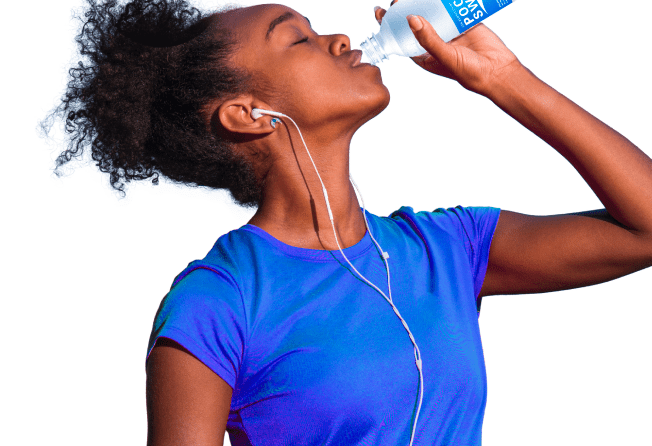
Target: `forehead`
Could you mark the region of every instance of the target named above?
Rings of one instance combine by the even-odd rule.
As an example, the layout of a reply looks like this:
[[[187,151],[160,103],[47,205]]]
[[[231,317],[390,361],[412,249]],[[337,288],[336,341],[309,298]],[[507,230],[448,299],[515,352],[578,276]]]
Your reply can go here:
[[[282,15],[291,13],[298,17],[303,18],[301,14],[285,5],[271,4],[263,4],[228,11],[220,15],[220,23],[231,31],[238,43],[238,48],[233,55],[233,60],[236,64],[253,70],[259,65],[268,63],[273,56],[270,52],[266,36],[272,23]]]
[[[229,28],[237,37],[242,43],[249,42],[256,45],[265,41],[265,37],[271,23],[282,15],[290,12],[298,17],[303,17],[300,13],[284,5],[272,4],[264,4],[228,11],[221,16],[221,23]]]

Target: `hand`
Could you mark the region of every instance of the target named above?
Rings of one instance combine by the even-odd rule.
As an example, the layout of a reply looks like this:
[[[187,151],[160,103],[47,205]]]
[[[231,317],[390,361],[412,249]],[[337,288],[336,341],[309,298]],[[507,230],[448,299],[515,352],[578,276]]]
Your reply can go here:
[[[442,40],[428,21],[421,17],[417,16],[408,21],[420,45],[429,52],[420,56],[412,57],[413,61],[422,68],[432,73],[455,80],[467,89],[486,96],[490,95],[494,85],[506,78],[512,70],[522,68],[520,62],[516,57],[491,30],[481,23],[451,41],[446,43]],[[387,11],[379,7],[374,14],[380,24]],[[393,0],[392,5],[399,0]]]

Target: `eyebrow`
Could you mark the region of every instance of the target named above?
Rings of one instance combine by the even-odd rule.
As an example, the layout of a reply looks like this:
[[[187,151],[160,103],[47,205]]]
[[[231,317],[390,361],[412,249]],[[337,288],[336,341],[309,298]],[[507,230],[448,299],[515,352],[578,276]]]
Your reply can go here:
[[[298,18],[291,12],[286,12],[271,22],[266,35],[265,40],[269,40],[271,34],[275,29],[279,25],[289,20]],[[304,16],[304,17],[308,22],[311,27],[311,23],[308,18]]]

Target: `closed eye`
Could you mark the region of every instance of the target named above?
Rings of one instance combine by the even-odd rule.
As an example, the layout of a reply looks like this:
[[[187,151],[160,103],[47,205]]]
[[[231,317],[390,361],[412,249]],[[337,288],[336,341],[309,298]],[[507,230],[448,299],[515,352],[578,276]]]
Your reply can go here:
[[[298,44],[307,42],[310,39],[307,37],[295,43],[295,45]]]

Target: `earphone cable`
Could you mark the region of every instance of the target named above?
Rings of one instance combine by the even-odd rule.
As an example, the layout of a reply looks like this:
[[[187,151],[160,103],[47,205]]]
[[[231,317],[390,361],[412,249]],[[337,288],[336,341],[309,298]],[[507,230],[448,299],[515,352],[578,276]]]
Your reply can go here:
[[[418,407],[411,432],[411,437],[409,446],[412,446],[415,434],[416,426],[422,403],[423,397],[423,379],[421,355],[416,342],[407,324],[400,314],[393,302],[391,297],[390,276],[389,266],[387,262],[388,254],[383,251],[379,244],[372,235],[366,216],[366,211],[362,197],[351,177],[349,177],[354,187],[362,202],[363,208],[363,215],[367,229],[374,243],[381,253],[387,271],[388,279],[388,287],[390,298],[385,295],[380,288],[375,285],[365,278],[353,265],[345,255],[339,243],[334,223],[334,218],[332,213],[326,188],[324,184],[300,130],[298,126],[294,120],[288,116],[281,113],[264,111],[273,115],[288,118],[296,127],[321,184],[326,204],[336,243],[341,254],[354,271],[368,284],[382,295],[392,307],[396,315],[398,316],[407,332],[414,346],[414,350],[416,365],[419,372],[419,379],[420,387]]]

